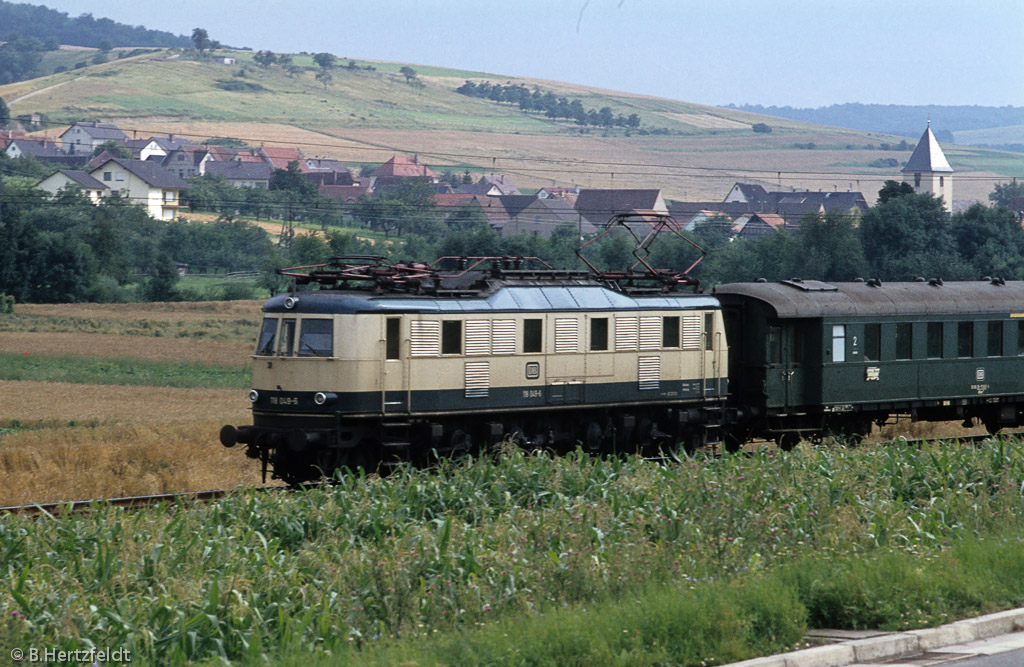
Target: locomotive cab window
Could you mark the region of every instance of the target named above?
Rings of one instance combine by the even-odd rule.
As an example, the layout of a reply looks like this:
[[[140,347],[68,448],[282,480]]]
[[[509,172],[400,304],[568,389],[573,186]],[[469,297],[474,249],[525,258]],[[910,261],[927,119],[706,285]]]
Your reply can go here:
[[[386,359],[391,360],[399,359],[400,355],[400,318],[386,318],[385,347],[385,353]]]
[[[542,319],[526,319],[523,323],[524,325],[523,330],[524,334],[523,339],[523,353],[540,353],[542,349],[543,334]]]
[[[462,353],[462,322],[457,320],[442,321],[442,330],[441,353],[454,355]]]
[[[272,318],[268,317],[263,320],[257,346],[256,354],[260,356],[269,356],[273,355],[278,324],[278,318]]]
[[[309,357],[333,357],[333,319],[303,319],[300,328],[298,356]]]
[[[606,351],[608,348],[608,318],[594,318],[590,320],[590,351]]]
[[[296,323],[295,319],[290,318],[288,319],[283,319],[281,324],[280,337],[278,351],[279,356],[293,356],[293,346],[295,337]]]

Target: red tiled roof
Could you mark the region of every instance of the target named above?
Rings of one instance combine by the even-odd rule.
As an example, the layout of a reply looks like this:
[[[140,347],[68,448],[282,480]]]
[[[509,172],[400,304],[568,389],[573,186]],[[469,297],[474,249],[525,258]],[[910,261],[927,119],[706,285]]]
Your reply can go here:
[[[383,165],[373,172],[373,176],[384,177],[390,176],[395,177],[406,177],[410,178],[419,177],[438,178],[437,174],[424,165],[418,163],[418,159],[401,156],[395,156],[383,164]]]

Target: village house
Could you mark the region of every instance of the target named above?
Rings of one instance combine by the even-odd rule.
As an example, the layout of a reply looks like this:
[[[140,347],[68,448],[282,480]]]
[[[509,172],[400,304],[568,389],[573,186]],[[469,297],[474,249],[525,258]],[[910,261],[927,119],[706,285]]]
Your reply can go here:
[[[101,182],[111,191],[127,197],[132,204],[143,205],[151,217],[161,220],[170,220],[174,218],[180,206],[179,192],[190,187],[180,177],[167,171],[156,162],[109,157],[89,172],[91,176]]]
[[[57,195],[62,189],[69,188],[79,189],[90,198],[93,204],[98,204],[101,198],[110,191],[103,183],[84,171],[76,170],[60,170],[39,182],[36,187],[53,195]]]
[[[128,140],[128,136],[114,125],[103,123],[78,121],[59,136],[61,151],[66,154],[82,154],[91,155],[95,148],[111,140],[122,145]]]
[[[258,188],[267,189],[274,170],[270,164],[263,162],[251,162],[229,161],[227,162],[211,162],[206,165],[206,174],[224,179],[229,184],[236,187]]]
[[[581,189],[573,207],[586,218],[600,227],[606,226],[610,219],[616,215],[663,215],[668,213],[668,209],[659,189]]]
[[[500,229],[500,235],[505,236],[523,234],[548,239],[559,226],[566,225],[573,227],[580,239],[598,232],[597,228],[578,211],[564,200],[556,198],[541,199],[533,196],[530,203],[519,210],[513,218]]]
[[[396,189],[409,182],[417,179],[432,184],[437,184],[440,180],[438,174],[426,166],[419,163],[417,155],[411,158],[403,156],[394,156],[371,173],[374,192],[381,193]]]
[[[295,162],[297,168],[301,173],[306,174],[310,172],[310,168],[306,163],[298,149],[293,147],[264,147],[259,147],[255,154],[269,164],[274,169],[287,169],[290,163]]]
[[[306,175],[309,180],[319,187],[324,185],[337,186],[353,186],[355,182],[349,169],[338,160],[325,158],[307,158],[305,161],[309,171]]]
[[[35,159],[43,161],[54,158],[63,158],[64,154],[58,149],[55,143],[43,140],[37,140],[25,138],[17,138],[10,141],[4,151],[5,156],[12,158],[31,157]]]

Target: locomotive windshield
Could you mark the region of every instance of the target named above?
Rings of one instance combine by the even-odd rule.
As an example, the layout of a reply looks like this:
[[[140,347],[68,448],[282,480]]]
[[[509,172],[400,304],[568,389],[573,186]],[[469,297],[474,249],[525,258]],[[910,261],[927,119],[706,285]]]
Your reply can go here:
[[[262,356],[269,356],[273,354],[276,332],[277,330],[278,318],[264,318],[259,336],[256,354]]]
[[[330,357],[333,355],[333,320],[327,319],[303,319],[301,323],[298,356]]]

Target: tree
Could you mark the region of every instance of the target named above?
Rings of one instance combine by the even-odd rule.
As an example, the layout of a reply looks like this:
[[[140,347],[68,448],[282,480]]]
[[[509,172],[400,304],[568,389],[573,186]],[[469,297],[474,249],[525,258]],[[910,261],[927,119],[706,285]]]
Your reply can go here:
[[[260,50],[253,57],[254,62],[265,68],[267,68],[274,64],[277,60],[275,54],[269,50],[265,51]]]
[[[941,200],[929,194],[906,194],[877,205],[864,214],[860,228],[864,251],[873,276],[886,280],[912,280],[916,277],[939,277],[947,279],[970,277],[970,267],[961,266],[954,248],[949,219],[944,210]]]
[[[271,177],[269,184],[269,190],[281,190],[293,192],[300,195],[311,197],[316,194],[316,187],[299,169],[298,161],[293,160],[287,163],[287,169],[276,169]]]
[[[333,82],[333,77],[331,73],[326,69],[321,69],[315,76],[316,80],[322,84],[325,90],[327,89],[329,85]]]
[[[1000,206],[1010,208],[1014,198],[1024,197],[1024,182],[1019,182],[1015,179],[1014,181],[1007,183],[997,183],[994,187],[993,192],[988,195],[989,200],[996,206]],[[2,107],[0,107],[0,125],[2,125]]]
[[[4,101],[2,97],[0,97],[0,127],[5,127],[10,121],[10,112],[9,108]]]
[[[108,39],[104,39],[99,42],[98,47],[100,51],[104,53],[108,53],[112,50],[113,46],[112,42]]]
[[[990,208],[976,202],[966,211],[953,216],[952,231],[961,260],[972,269],[974,278],[986,275],[1018,280],[1024,278],[1024,231],[1012,211],[1004,207]]]
[[[411,83],[418,80],[417,75],[414,69],[409,66],[402,66],[399,71],[405,78],[407,82]]]
[[[128,159],[133,159],[134,155],[129,149],[113,140],[108,140],[95,147],[92,153],[92,157],[95,157],[106,151],[115,156],[116,157]]]
[[[878,195],[878,204],[884,204],[891,200],[902,196],[914,194],[913,187],[905,182],[898,182],[894,180],[886,180]]]
[[[196,27],[192,32],[191,39],[196,49],[202,54],[207,49],[211,47],[209,36],[207,30]]]
[[[336,63],[336,57],[332,54],[324,52],[314,54],[313,60],[318,66],[324,70],[332,69]]]

